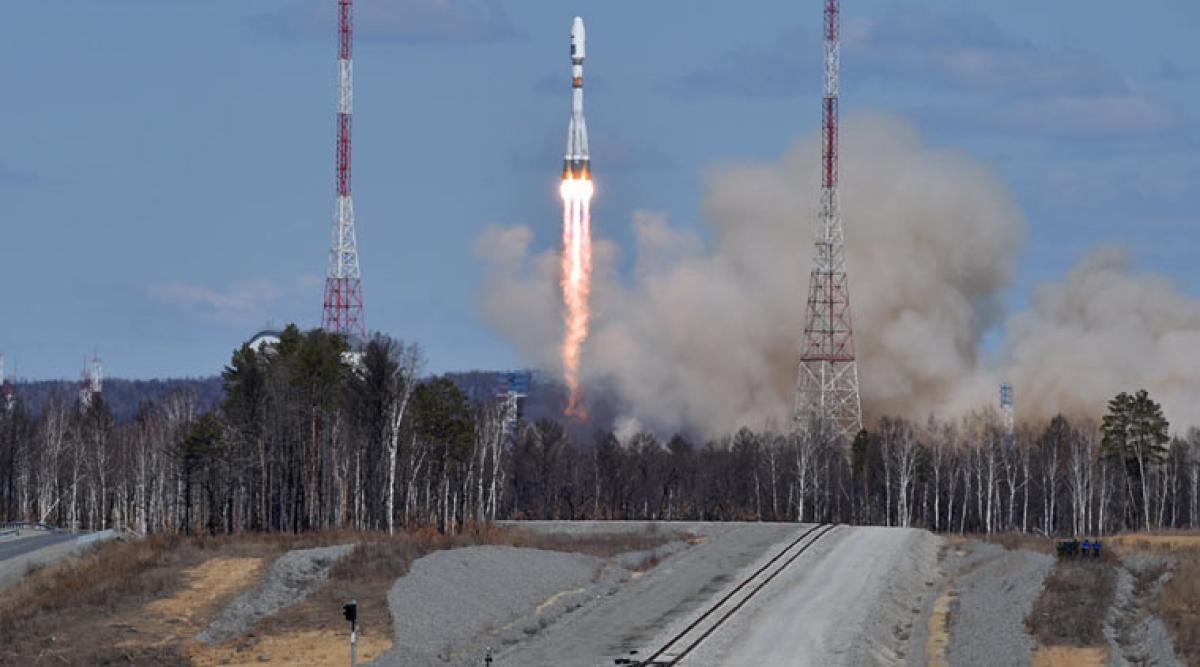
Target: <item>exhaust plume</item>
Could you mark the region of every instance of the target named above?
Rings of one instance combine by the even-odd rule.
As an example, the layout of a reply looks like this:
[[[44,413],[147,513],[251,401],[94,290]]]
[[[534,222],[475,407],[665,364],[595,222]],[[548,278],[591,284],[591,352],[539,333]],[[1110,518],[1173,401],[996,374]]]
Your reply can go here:
[[[868,423],[883,415],[954,417],[995,401],[1001,377],[1016,384],[1018,418],[1075,410],[1098,414],[1115,392],[1146,386],[1169,410],[1192,410],[1200,393],[1200,361],[1174,359],[1167,347],[1194,350],[1200,339],[1200,305],[1157,278],[1135,275],[1108,254],[1089,259],[1062,284],[1039,287],[1031,311],[1006,320],[1002,298],[1013,276],[1025,226],[1024,217],[999,179],[979,162],[957,153],[924,146],[911,126],[875,116],[850,119],[843,127],[841,191],[863,404]],[[584,348],[588,359],[582,381],[604,380],[617,390],[625,411],[621,422],[716,437],[742,426],[786,428],[790,424],[819,192],[819,142],[812,136],[795,144],[774,162],[725,166],[709,176],[702,210],[707,236],[670,225],[660,212],[635,213],[636,259],[633,275],[622,278],[615,269],[616,248],[603,240],[595,243],[591,334]],[[483,297],[487,317],[531,366],[555,368],[557,254],[530,255],[528,228],[490,228],[478,244],[491,269]],[[998,358],[985,363],[979,346],[985,330],[1003,325],[1008,337]],[[1104,365],[1111,369],[1096,379],[1086,371]],[[1082,331],[1098,339],[1080,345]]]
[[[564,414],[585,419],[587,414],[581,403],[580,368],[582,346],[587,339],[590,314],[588,302],[591,282],[592,260],[590,221],[590,203],[593,192],[593,182],[585,175],[580,178],[564,178],[560,189],[563,202],[563,242],[561,276],[561,286],[563,297],[565,331],[561,351],[563,375],[568,391],[568,402]]]

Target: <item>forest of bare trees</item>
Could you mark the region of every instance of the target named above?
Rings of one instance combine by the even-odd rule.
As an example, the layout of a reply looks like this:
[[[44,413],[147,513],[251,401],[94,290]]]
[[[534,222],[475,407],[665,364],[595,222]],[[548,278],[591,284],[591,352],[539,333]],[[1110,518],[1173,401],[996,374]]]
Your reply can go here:
[[[1050,423],[1023,424],[1010,439],[996,410],[986,410],[951,421],[885,418],[850,443],[834,442],[812,427],[803,435],[746,429],[707,443],[643,432],[623,440],[602,429],[585,438],[572,437],[560,421],[515,421],[503,401],[472,401],[448,378],[422,378],[419,349],[381,336],[370,341],[355,360],[341,337],[290,327],[275,347],[236,350],[223,374],[225,396],[218,408],[204,412],[194,394],[181,390],[141,406],[134,418],[117,422],[99,395],[86,404],[61,398],[47,400],[35,416],[20,400],[0,411],[0,518],[92,530],[110,527],[145,532],[301,531],[336,528],[394,531],[429,525],[451,533],[476,523],[505,518],[771,520],[918,526],[953,532],[1025,531],[1056,535],[1108,534],[1123,529],[1200,528],[1200,430],[1172,439],[1160,409],[1145,392],[1116,396],[1100,422],[1055,417]]]

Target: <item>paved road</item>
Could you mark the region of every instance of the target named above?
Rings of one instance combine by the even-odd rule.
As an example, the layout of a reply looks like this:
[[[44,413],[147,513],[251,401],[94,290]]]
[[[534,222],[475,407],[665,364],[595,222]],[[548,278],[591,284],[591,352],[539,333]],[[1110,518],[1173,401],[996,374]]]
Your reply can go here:
[[[50,546],[73,539],[78,536],[67,532],[55,531],[34,536],[0,540],[0,562]]]

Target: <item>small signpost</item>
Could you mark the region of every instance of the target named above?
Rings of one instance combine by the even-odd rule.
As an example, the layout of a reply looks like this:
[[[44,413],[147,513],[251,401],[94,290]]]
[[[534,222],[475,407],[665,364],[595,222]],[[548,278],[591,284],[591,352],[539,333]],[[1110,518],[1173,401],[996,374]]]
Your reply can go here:
[[[351,600],[343,606],[343,613],[345,618],[351,625],[350,649],[351,657],[351,667],[356,667],[356,631],[357,609],[356,600]]]

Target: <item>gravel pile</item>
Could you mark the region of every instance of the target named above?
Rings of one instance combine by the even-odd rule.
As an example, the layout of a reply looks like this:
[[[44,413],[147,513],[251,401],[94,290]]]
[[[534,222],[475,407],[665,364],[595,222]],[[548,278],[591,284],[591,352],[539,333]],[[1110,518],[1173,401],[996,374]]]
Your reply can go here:
[[[478,665],[488,645],[498,653],[502,647],[537,634],[558,617],[611,587],[618,568],[609,568],[610,574],[601,574],[603,560],[580,554],[498,546],[480,546],[434,552],[415,561],[408,575],[398,580],[387,597],[394,621],[395,648],[371,664],[419,667],[426,665]]]
[[[227,605],[195,639],[211,645],[241,635],[257,621],[302,600],[328,578],[329,572],[337,560],[350,552],[354,545],[348,544],[291,551],[276,560],[267,570],[257,587],[244,592]]]
[[[1147,610],[1146,603],[1157,595],[1170,576],[1169,569],[1171,563],[1168,558],[1151,554],[1132,553],[1122,556],[1122,566],[1118,570],[1115,600],[1106,617],[1105,635],[1110,647],[1110,666],[1115,667],[1133,665],[1149,667],[1175,667],[1183,664],[1176,655],[1169,632],[1161,620]],[[1155,577],[1154,583],[1138,595],[1135,584],[1135,578]]]
[[[976,543],[971,545],[969,554],[960,561],[955,587],[958,597],[952,609],[949,633],[950,641],[945,654],[950,667],[974,667],[982,665],[993,667],[1023,667],[1031,664],[1035,643],[1025,629],[1024,621],[1041,591],[1045,577],[1053,570],[1054,556],[1021,550],[1007,550],[996,544]]]

